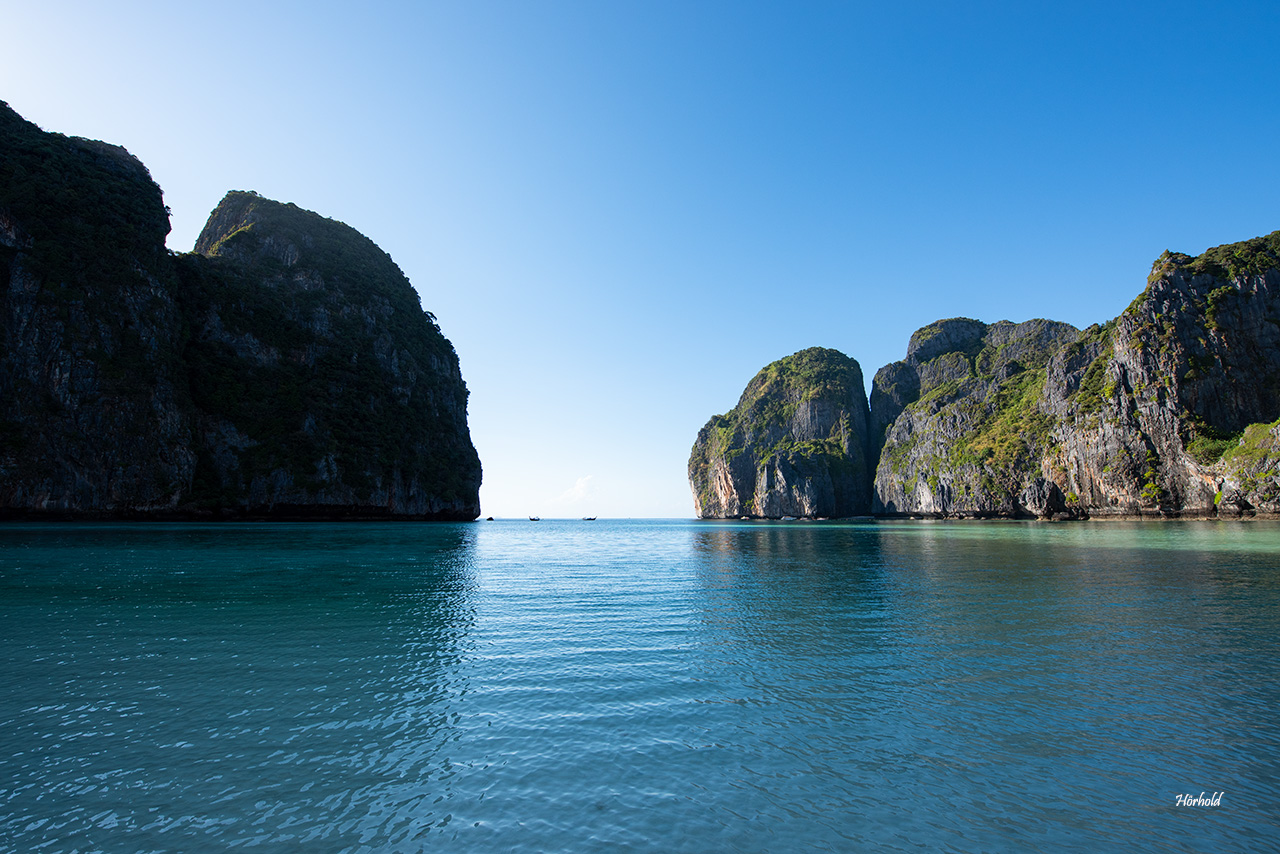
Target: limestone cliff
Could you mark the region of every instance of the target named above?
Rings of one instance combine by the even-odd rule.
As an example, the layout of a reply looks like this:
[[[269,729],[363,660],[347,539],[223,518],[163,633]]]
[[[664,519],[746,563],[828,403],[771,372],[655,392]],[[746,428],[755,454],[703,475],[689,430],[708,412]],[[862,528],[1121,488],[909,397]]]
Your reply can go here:
[[[1201,515],[1276,512],[1279,487],[1271,454],[1271,427],[1280,411],[1280,231],[1269,236],[1212,249],[1197,258],[1167,252],[1157,260],[1145,291],[1116,320],[1092,329],[1052,361],[1042,406],[1058,418],[1057,447],[1042,463],[1090,515]]]
[[[116,507],[144,513],[177,507],[194,470],[186,376],[181,363],[183,326],[169,256],[163,243],[170,227],[160,191],[143,165],[120,147],[43,132],[0,102],[0,360],[0,509],[77,512]]]
[[[941,516],[1003,516],[1042,515],[1065,509],[1054,485],[1040,476],[1036,466],[1049,444],[1053,421],[1038,405],[1051,355],[1080,334],[1068,324],[1036,319],[1018,324],[1002,321],[991,325],[960,317],[931,324],[912,335],[905,360],[882,368],[873,380],[871,422],[884,430],[875,478],[873,508],[877,514],[925,514]]]
[[[478,515],[480,468],[466,425],[466,391],[454,351],[397,266],[368,239],[340,223],[248,193],[230,193],[213,213],[193,254],[173,256],[163,245],[169,226],[160,191],[142,165],[118,147],[43,132],[0,103],[0,346],[0,515],[57,515],[75,517],[359,517],[471,519]]]
[[[906,360],[879,371],[872,394],[872,424],[886,430],[876,473],[874,503],[876,513],[946,516],[1199,516],[1274,513],[1280,509],[1276,420],[1280,410],[1280,234],[1213,249],[1197,258],[1167,252],[1157,260],[1146,289],[1119,318],[1081,333],[1046,321],[986,326],[970,320],[941,321],[913,335]]]
[[[1166,252],[1156,261],[1145,290],[1118,319],[1083,330],[1049,320],[987,323],[966,318],[941,319],[912,335],[905,358],[877,371],[866,410],[851,389],[852,373],[834,398],[817,392],[809,364],[857,364],[833,351],[808,350],[769,366],[753,381],[732,413],[712,419],[699,434],[688,466],[697,514],[703,518],[851,515],[869,510],[883,516],[1081,518],[1151,516],[1280,516],[1280,233],[1211,249],[1198,257]],[[798,401],[824,400],[823,418],[800,412]],[[868,492],[858,485],[856,471],[874,480]]]
[[[713,417],[699,433],[687,467],[697,515],[703,518],[853,516],[870,511],[867,417],[868,411],[861,370],[856,361],[834,350],[811,348],[767,365],[751,380],[735,408],[725,415]]]
[[[179,271],[192,331],[186,355],[195,407],[198,454],[191,498],[213,507],[292,508],[299,512],[338,509],[364,515],[465,518],[478,516],[479,463],[465,423],[467,394],[455,353],[397,265],[371,241],[342,223],[247,192],[231,192],[212,213],[196,244],[196,255],[180,259]]]

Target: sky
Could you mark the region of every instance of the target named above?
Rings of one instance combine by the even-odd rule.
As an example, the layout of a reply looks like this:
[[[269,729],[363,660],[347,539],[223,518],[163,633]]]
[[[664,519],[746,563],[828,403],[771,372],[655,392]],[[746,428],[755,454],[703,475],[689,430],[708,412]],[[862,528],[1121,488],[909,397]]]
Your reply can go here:
[[[1192,253],[1280,229],[1280,65],[1274,58],[1280,4],[1269,2],[739,2],[631,0],[309,3],[0,2],[6,37],[0,56],[0,99],[46,130],[119,143],[147,164],[173,212],[169,248],[189,252],[209,212],[229,189],[252,190],[347,223],[377,242],[403,269],[457,351],[469,390],[469,427],[483,464],[482,514],[500,517],[692,517],[686,466],[691,444],[708,417],[731,410],[749,379],[765,364],[810,346],[832,347],[858,359],[868,386],[878,367],[902,358],[911,332],[943,316],[1020,321],[1041,316],[1084,326],[1114,317],[1142,290],[1153,260],[1165,249]]]

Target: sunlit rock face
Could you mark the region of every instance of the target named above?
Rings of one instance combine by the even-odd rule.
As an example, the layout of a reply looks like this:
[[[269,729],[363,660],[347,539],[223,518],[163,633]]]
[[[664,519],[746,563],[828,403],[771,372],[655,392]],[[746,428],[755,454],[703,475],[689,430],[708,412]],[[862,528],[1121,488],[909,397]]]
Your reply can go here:
[[[846,517],[870,512],[870,469],[867,439],[868,410],[861,369],[856,361],[835,350],[811,348],[768,365],[751,380],[734,410],[712,418],[699,433],[691,453],[688,470],[697,515],[702,518]]]
[[[1280,486],[1276,465],[1276,423],[1280,413],[1280,231],[1269,236],[1210,249],[1198,258],[1167,252],[1156,261],[1147,287],[1118,318],[1089,332],[1051,362],[1043,406],[1055,419],[1055,449],[1045,457],[1045,469],[1056,472],[1090,515],[1268,515],[1276,513]]]
[[[1213,248],[1197,258],[1167,252],[1156,261],[1146,289],[1117,319],[1081,331],[1048,320],[986,325],[966,319],[940,321],[915,333],[906,359],[878,371],[871,397],[872,437],[880,442],[873,499],[874,512],[885,515],[1050,517],[1271,515],[1280,510],[1280,427],[1280,234]]]
[[[1067,510],[1059,487],[1039,474],[1035,463],[1052,425],[1038,405],[1049,359],[1065,344],[1079,337],[1079,330],[1067,324],[1043,320],[988,324],[965,318],[938,321],[913,333],[905,360],[883,367],[874,378],[871,399],[871,421],[882,431],[873,437],[879,452],[873,492],[873,511],[882,515],[979,516],[1039,516]]]
[[[711,419],[698,435],[688,467],[697,515],[706,518],[850,515],[869,511],[876,515],[948,518],[1231,517],[1280,515],[1280,231],[1267,236],[1211,249],[1198,257],[1166,252],[1157,259],[1144,292],[1115,320],[1083,330],[1052,320],[990,323],[961,317],[937,321],[911,335],[905,358],[876,372],[868,405],[862,404],[857,363],[832,350],[810,349],[768,366],[753,380],[732,412]]]

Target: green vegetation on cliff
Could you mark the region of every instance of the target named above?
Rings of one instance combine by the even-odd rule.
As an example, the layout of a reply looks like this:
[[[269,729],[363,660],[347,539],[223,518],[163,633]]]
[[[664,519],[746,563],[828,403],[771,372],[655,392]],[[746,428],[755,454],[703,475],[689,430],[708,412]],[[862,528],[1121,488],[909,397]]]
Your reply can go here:
[[[1213,465],[1229,451],[1237,446],[1243,433],[1222,433],[1207,425],[1193,424],[1190,431],[1192,435],[1185,443],[1186,452],[1199,464],[1205,466]]]
[[[747,417],[757,426],[766,423],[783,424],[792,417],[799,403],[819,398],[842,399],[849,397],[861,381],[861,369],[856,361],[835,350],[823,348],[810,348],[766,365],[749,383],[733,412],[739,420]]]
[[[1276,439],[1276,433],[1280,428],[1280,420],[1269,423],[1258,423],[1249,425],[1221,454],[1222,461],[1230,466],[1255,466],[1280,449],[1280,444]]]
[[[852,515],[867,511],[870,473],[866,445],[866,401],[861,369],[856,361],[832,349],[812,348],[766,365],[748,384],[734,410],[711,418],[700,432],[691,452],[688,469],[700,515]]]
[[[1098,345],[1097,354],[1088,364],[1073,396],[1076,410],[1083,415],[1094,415],[1102,409],[1105,400],[1110,398],[1114,389],[1107,377],[1107,371],[1114,354],[1113,335],[1114,321],[1100,326],[1091,327],[1080,339],[1068,346],[1066,353],[1068,358],[1078,353],[1082,353],[1092,344]]]
[[[1153,283],[1179,267],[1191,275],[1209,275],[1219,279],[1232,280],[1240,277],[1261,275],[1280,265],[1280,230],[1267,235],[1240,242],[1213,247],[1194,257],[1181,253],[1165,251],[1154,263],[1147,282]]]
[[[986,398],[984,411],[976,426],[957,443],[957,449],[1013,482],[1023,472],[1038,468],[1039,459],[1049,442],[1056,419],[1042,410],[1039,405],[1048,372],[1040,368],[1024,371],[995,388]]]
[[[1007,321],[988,324],[962,317],[932,323],[912,335],[906,360],[891,371],[883,369],[876,377],[884,421],[893,416],[879,461],[874,498],[882,512],[992,515],[1047,512],[1048,493],[1042,488],[1035,511],[1019,506],[1024,487],[1041,476],[1040,460],[1052,446],[1057,417],[1042,405],[1050,360],[1081,333],[1069,324],[1037,319],[1015,324]],[[896,416],[884,401],[897,400],[905,404]],[[907,392],[918,383],[920,394],[913,400]]]

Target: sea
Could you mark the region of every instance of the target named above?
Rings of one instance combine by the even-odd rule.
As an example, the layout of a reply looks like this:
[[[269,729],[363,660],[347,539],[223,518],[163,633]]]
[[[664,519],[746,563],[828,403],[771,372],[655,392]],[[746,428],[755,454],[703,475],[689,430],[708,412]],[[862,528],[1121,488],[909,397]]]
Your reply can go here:
[[[0,852],[860,852],[1276,851],[1280,844],[1280,524],[1256,522],[738,522],[544,519],[465,523],[0,524]]]

